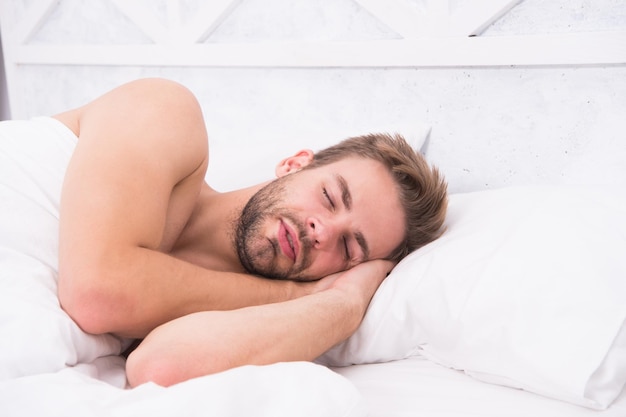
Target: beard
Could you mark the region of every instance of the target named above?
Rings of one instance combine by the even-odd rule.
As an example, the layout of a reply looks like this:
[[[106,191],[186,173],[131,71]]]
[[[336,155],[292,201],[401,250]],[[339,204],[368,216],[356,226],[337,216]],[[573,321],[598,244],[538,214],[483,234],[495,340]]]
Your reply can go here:
[[[250,273],[276,279],[309,280],[299,274],[310,265],[309,256],[311,245],[310,241],[307,237],[303,221],[299,221],[293,213],[281,207],[281,203],[284,199],[286,186],[290,180],[290,175],[276,179],[269,183],[254,194],[243,209],[235,227],[236,232],[234,242],[242,266]],[[294,226],[300,242],[300,262],[287,267],[282,267],[278,264],[280,247],[277,238],[270,238],[264,235],[264,226],[266,221],[275,218],[284,218],[289,220]]]

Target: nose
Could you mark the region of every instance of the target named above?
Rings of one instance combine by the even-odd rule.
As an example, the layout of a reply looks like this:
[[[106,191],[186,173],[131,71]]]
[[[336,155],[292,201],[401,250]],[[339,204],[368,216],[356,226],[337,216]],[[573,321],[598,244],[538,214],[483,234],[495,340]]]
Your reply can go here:
[[[314,217],[309,217],[307,220],[307,224],[314,248],[321,249],[327,248],[337,242],[337,237],[339,233],[339,227],[336,222],[328,218]]]

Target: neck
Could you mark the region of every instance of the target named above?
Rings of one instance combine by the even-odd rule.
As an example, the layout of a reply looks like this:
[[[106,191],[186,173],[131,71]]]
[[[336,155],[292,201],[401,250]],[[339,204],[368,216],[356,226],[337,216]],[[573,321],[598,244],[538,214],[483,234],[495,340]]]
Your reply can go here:
[[[246,272],[240,262],[234,243],[235,230],[238,219],[245,205],[255,192],[259,190],[264,184],[223,193],[218,192],[206,185],[202,189],[195,208],[187,224],[176,242],[171,254],[176,257],[209,269],[223,271]]]

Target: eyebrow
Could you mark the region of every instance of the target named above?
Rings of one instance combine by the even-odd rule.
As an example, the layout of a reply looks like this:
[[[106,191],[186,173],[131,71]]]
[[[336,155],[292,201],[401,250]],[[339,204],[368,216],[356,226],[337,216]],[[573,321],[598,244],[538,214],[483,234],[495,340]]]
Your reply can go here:
[[[344,177],[338,174],[336,178],[339,188],[341,192],[341,199],[343,204],[348,211],[352,211],[352,197],[349,189],[348,184]],[[356,240],[362,251],[364,257],[363,261],[368,260],[370,255],[369,246],[364,236],[361,232],[357,231],[354,235]]]
[[[356,232],[355,234],[355,238],[361,248],[363,252],[364,257],[363,261],[365,261],[369,260],[370,253],[369,252],[369,248],[367,243],[362,233],[360,232]]]
[[[343,176],[337,174],[336,177],[341,193],[341,198],[344,205],[349,212],[352,208],[352,199],[350,191],[347,182]]]

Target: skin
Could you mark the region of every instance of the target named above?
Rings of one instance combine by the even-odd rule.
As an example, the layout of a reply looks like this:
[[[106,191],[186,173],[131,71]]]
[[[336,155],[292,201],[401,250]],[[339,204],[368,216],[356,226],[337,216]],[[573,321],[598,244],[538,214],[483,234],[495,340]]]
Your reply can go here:
[[[351,157],[324,167],[306,169],[314,154],[306,149],[279,162],[276,171],[280,187],[274,189],[275,205],[262,209],[262,218],[244,228],[246,266],[252,270],[288,279],[267,279],[249,273],[240,260],[234,240],[239,216],[257,191],[276,188],[272,182],[226,193],[218,193],[205,182],[209,154],[207,135],[199,104],[190,92],[176,83],[155,78],[128,83],[83,106],[55,116],[80,138],[66,173],[61,202],[59,270],[59,298],[62,306],[84,331],[145,339],[126,361],[130,385],[151,381],[166,385],[245,364],[264,364],[287,360],[311,360],[356,331],[372,296],[393,265],[382,260],[403,240],[402,211],[392,178],[378,162]],[[261,191],[261,203],[268,199]]]

